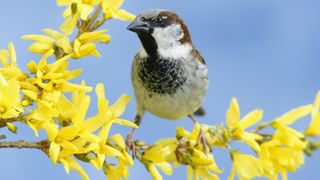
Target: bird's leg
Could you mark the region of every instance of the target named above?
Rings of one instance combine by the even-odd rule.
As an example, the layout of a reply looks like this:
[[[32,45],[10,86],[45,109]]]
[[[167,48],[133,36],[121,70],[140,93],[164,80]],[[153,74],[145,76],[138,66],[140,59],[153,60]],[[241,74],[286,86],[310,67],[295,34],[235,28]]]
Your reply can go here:
[[[132,158],[135,159],[136,155],[135,141],[134,141],[133,137],[136,129],[134,128],[133,127],[128,135],[127,134],[126,141],[126,147],[128,152],[130,153],[131,150],[132,153]],[[142,118],[138,113],[135,117],[134,123],[139,127],[141,123]]]
[[[203,146],[203,150],[206,154],[207,152],[207,148],[209,148],[210,153],[212,150],[210,144],[206,138],[205,133],[200,127],[200,129],[197,142],[196,146],[197,145],[201,144]],[[192,121],[194,124],[194,126],[197,122],[198,123],[193,114],[191,114],[187,117],[190,117]]]

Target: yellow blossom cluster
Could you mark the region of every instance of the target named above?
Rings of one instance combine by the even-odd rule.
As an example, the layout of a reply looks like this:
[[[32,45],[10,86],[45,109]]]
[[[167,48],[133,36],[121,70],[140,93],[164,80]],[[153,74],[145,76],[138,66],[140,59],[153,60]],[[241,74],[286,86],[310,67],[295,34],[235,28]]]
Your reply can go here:
[[[100,56],[100,54],[96,48],[96,43],[109,43],[111,36],[106,34],[108,30],[106,29],[96,30],[100,27],[108,20],[115,18],[123,20],[133,20],[135,16],[122,9],[118,9],[123,5],[123,0],[57,0],[58,5],[67,7],[63,13],[65,20],[60,28],[61,32],[50,29],[44,29],[43,32],[46,35],[33,34],[23,36],[23,39],[35,41],[30,45],[29,50],[34,53],[40,54],[44,54],[53,49],[56,56],[61,57],[68,55],[75,59],[82,58],[89,55]],[[69,37],[69,36],[74,33],[75,29],[79,29],[76,37],[72,42]]]
[[[320,106],[320,92],[319,92],[313,105],[307,105],[296,108],[269,122],[259,124],[253,131],[245,130],[259,122],[263,116],[263,111],[258,109],[254,110],[250,112],[242,118],[240,116],[240,110],[237,99],[233,98],[226,114],[226,126],[219,125],[213,126],[195,124],[193,131],[190,132],[179,126],[176,131],[176,137],[157,141],[154,145],[148,145],[141,141],[136,142],[137,150],[137,157],[146,167],[154,179],[162,179],[160,171],[167,175],[171,175],[173,171],[172,166],[176,167],[182,165],[187,165],[187,178],[190,180],[194,179],[213,180],[219,180],[219,174],[225,172],[218,167],[212,153],[205,153],[212,148],[220,148],[228,150],[233,163],[228,180],[233,180],[236,176],[240,179],[247,180],[259,177],[265,177],[269,179],[276,180],[280,174],[284,180],[287,179],[287,171],[293,172],[297,170],[304,162],[305,153],[310,154],[319,147],[319,143],[314,142],[311,136],[320,136],[319,130],[320,126],[319,112]],[[289,126],[295,122],[305,117],[311,113],[311,121],[303,134]],[[238,141],[247,144],[252,150],[253,154],[242,153],[232,147],[232,141]],[[199,141],[199,136],[202,129],[211,148],[204,149],[203,145]],[[266,132],[260,133],[265,130]]]
[[[17,65],[16,53],[13,44],[9,42],[8,49],[0,49],[0,59],[2,66],[0,70],[0,128],[7,127],[11,132],[18,133],[16,122],[24,123],[34,131],[35,137],[39,136],[38,131],[42,130],[46,132],[46,138],[38,142],[38,148],[47,154],[54,164],[63,164],[67,174],[71,170],[77,171],[83,179],[90,179],[78,161],[83,161],[91,164],[97,169],[102,169],[108,179],[114,177],[125,178],[129,177],[128,166],[133,166],[133,160],[126,150],[124,138],[119,134],[109,135],[110,128],[115,124],[137,128],[134,123],[120,118],[124,111],[130,98],[127,94],[122,96],[111,106],[105,96],[104,84],[97,84],[95,88],[98,111],[96,115],[90,117],[86,115],[91,102],[91,98],[88,93],[94,89],[83,81],[79,84],[69,82],[81,75],[81,69],[68,70],[70,59],[78,59],[90,55],[101,56],[96,49],[96,43],[108,43],[110,39],[106,29],[97,30],[106,21],[112,18],[117,18],[123,20],[132,20],[135,16],[119,8],[123,5],[123,0],[57,0],[58,5],[67,6],[63,14],[65,20],[60,28],[61,32],[53,29],[43,29],[44,35],[33,34],[23,36],[23,39],[35,41],[28,47],[31,52],[43,55],[39,61],[30,60],[27,66],[28,72],[23,72]],[[118,163],[106,163],[109,158],[115,159]],[[78,32],[73,40],[70,37],[77,28]]]

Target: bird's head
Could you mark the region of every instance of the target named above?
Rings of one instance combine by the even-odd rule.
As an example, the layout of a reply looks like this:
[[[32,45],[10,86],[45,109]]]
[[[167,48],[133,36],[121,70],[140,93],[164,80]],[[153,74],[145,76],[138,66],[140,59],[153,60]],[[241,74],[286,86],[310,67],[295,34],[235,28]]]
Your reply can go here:
[[[135,32],[138,36],[148,56],[158,56],[159,53],[167,51],[169,49],[176,48],[187,44],[192,45],[191,39],[188,28],[180,17],[176,14],[172,12],[166,10],[156,9],[149,9],[151,10],[146,10],[136,17],[136,19],[128,26],[128,30]]]

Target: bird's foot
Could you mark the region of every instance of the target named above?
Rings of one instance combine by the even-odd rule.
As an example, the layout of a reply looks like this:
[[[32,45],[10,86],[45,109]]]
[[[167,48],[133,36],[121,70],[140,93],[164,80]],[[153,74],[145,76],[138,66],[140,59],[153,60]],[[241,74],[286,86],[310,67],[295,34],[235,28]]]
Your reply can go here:
[[[210,144],[207,139],[205,135],[205,133],[201,128],[200,130],[196,146],[201,145],[202,145],[203,151],[205,154],[209,152],[212,152],[212,149]]]
[[[134,160],[136,156],[136,150],[135,141],[134,141],[132,136],[130,133],[126,138],[126,149],[129,154],[131,153],[131,155],[133,159]]]

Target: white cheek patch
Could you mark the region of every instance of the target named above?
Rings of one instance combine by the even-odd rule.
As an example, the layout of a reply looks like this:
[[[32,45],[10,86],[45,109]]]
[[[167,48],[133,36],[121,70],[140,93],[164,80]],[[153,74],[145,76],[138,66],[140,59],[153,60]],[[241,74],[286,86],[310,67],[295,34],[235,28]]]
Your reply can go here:
[[[159,49],[167,49],[177,45],[181,44],[180,41],[184,36],[184,34],[180,24],[174,24],[164,28],[158,27],[159,28],[154,28],[154,32],[152,34],[156,41]]]
[[[184,37],[184,34],[180,24],[174,24],[164,28],[155,28],[153,33],[152,35],[155,39],[157,43],[158,47],[158,54],[159,54],[161,58],[170,59],[186,58],[184,57],[188,55],[189,55],[192,50],[192,46],[189,43],[181,44],[180,40]]]

